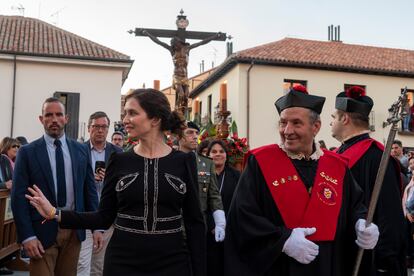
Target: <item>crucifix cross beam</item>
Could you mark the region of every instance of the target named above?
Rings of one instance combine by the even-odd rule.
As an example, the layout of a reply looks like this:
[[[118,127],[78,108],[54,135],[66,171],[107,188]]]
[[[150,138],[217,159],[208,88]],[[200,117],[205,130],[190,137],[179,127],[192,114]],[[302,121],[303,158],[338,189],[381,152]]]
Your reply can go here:
[[[176,110],[181,111],[184,116],[189,120],[188,106],[189,87],[187,69],[190,50],[213,41],[224,41],[228,38],[226,34],[221,32],[207,32],[187,31],[186,29],[189,23],[188,19],[184,14],[183,10],[181,10],[176,21],[177,30],[154,29],[148,28],[135,28],[135,30],[130,30],[129,33],[138,36],[147,36],[154,42],[159,45],[168,50],[171,54],[174,65],[173,82],[172,86],[176,93],[175,106]],[[172,38],[169,45],[158,38]],[[195,39],[201,41],[191,44],[186,42],[186,39]]]
[[[150,33],[155,36],[161,38],[169,38],[178,37],[183,40],[188,39],[193,39],[202,40],[216,35],[216,38],[210,40],[219,41],[225,41],[227,38],[225,33],[223,33],[217,32],[219,33],[211,32],[205,32],[189,31],[181,32],[178,30],[153,29],[149,28],[135,28],[134,32],[135,36],[148,36],[146,32]]]

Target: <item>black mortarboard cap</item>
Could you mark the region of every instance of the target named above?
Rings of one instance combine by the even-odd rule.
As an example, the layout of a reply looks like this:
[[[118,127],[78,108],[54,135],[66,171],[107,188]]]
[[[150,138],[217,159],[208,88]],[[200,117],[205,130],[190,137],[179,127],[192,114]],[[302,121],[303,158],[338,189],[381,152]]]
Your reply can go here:
[[[275,105],[279,114],[285,109],[292,107],[301,107],[313,110],[318,114],[322,113],[321,112],[326,98],[321,96],[309,95],[306,88],[302,85],[297,85],[292,88],[287,94],[279,98],[275,103]]]
[[[190,128],[196,129],[197,131],[201,131],[200,130],[199,126],[195,123],[191,121],[187,121],[187,127]]]
[[[366,95],[365,89],[359,86],[352,86],[347,90],[338,94],[336,98],[335,108],[342,111],[346,112],[359,113],[365,116],[369,116],[371,110],[374,104],[372,99]]]

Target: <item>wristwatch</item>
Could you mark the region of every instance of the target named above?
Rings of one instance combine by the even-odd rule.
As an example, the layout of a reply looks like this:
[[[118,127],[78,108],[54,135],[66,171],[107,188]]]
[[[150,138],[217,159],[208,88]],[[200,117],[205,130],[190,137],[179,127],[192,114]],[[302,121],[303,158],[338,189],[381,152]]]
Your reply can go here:
[[[58,222],[61,214],[61,210],[56,208],[55,215],[54,213],[54,217]]]

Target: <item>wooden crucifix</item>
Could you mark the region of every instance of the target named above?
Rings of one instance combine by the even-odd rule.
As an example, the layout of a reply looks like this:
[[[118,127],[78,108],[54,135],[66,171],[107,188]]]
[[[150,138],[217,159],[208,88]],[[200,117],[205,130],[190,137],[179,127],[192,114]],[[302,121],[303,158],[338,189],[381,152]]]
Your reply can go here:
[[[152,29],[146,28],[135,28],[135,31],[130,30],[129,33],[133,33],[137,36],[147,36],[154,42],[168,50],[171,54],[174,66],[173,80],[172,85],[176,93],[175,109],[180,111],[188,120],[188,104],[189,88],[187,68],[188,64],[190,50],[214,40],[217,41],[225,41],[227,37],[225,33],[204,32],[186,31],[189,22],[182,9],[181,10],[176,21],[177,30]],[[193,44],[187,43],[185,39],[193,39],[202,40]],[[160,40],[161,37],[166,38],[172,38],[170,44],[168,44]]]

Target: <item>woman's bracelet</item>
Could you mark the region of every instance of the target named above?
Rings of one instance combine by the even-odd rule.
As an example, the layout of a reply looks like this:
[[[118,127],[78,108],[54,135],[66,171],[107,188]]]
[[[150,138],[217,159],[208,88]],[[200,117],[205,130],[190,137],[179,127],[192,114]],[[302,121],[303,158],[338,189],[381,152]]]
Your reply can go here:
[[[54,207],[52,207],[48,215],[48,217],[43,220],[42,223],[43,225],[47,220],[51,220],[56,218],[56,213],[57,209]]]

